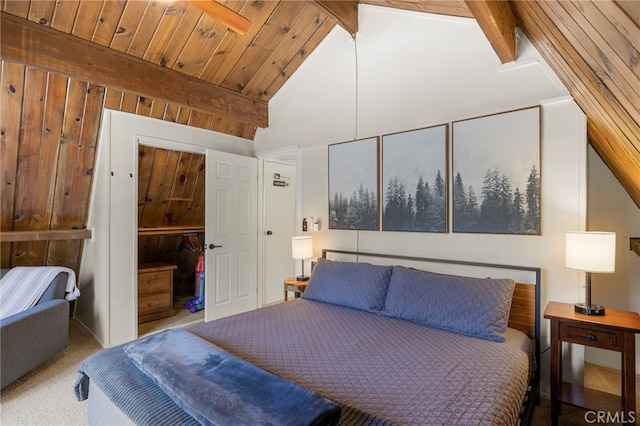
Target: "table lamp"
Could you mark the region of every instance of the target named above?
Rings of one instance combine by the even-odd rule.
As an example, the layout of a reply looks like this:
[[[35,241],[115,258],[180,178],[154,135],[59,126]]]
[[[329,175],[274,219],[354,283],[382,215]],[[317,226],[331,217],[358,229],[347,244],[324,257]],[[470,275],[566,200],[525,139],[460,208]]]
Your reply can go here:
[[[292,238],[292,256],[294,259],[298,259],[302,260],[302,274],[296,277],[296,281],[307,281],[310,277],[304,275],[304,260],[313,257],[313,248],[312,237],[308,236],[297,236]]]
[[[566,267],[586,272],[586,291],[585,303],[575,303],[575,312],[581,313],[587,315],[605,315],[605,309],[603,306],[593,305],[591,301],[591,273],[611,273],[615,271],[615,252],[616,234],[613,232],[566,232]]]

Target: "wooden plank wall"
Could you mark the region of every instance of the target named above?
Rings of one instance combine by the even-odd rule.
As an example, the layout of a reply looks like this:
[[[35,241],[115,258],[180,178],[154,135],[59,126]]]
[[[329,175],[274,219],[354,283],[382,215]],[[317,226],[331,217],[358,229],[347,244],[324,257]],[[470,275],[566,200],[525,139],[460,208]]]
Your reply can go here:
[[[1,230],[6,231],[64,229],[81,229],[85,227],[88,203],[92,182],[96,148],[104,94],[104,89],[89,83],[13,63],[2,61],[1,87],[5,89],[1,98],[2,124],[0,159],[2,165]],[[2,268],[18,265],[59,265],[78,270],[82,245],[82,240],[2,243],[1,252]]]
[[[205,155],[163,149],[140,145],[139,150],[138,175],[138,227],[148,228],[165,227],[204,227],[205,219]],[[138,263],[163,262],[179,266],[174,272],[174,298],[194,294],[194,269],[200,251],[192,244],[185,244],[184,234],[180,231],[175,234],[150,235],[140,236],[138,242]],[[204,235],[201,231],[195,237],[201,246],[204,244]]]

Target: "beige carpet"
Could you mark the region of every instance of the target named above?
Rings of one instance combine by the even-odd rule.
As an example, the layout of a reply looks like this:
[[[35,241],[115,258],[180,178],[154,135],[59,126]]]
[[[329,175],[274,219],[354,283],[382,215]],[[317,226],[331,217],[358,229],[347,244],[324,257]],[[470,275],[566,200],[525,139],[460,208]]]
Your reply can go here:
[[[15,426],[40,426],[58,425],[62,426],[83,425],[87,424],[86,417],[86,402],[81,403],[76,400],[72,389],[76,378],[75,368],[83,359],[101,349],[99,345],[88,332],[74,321],[70,321],[69,332],[69,345],[65,350],[42,365],[9,385],[0,391],[0,424]]]
[[[15,426],[65,426],[86,425],[86,402],[76,402],[72,388],[76,378],[76,367],[79,362],[91,354],[101,349],[95,340],[76,321],[70,321],[69,347],[60,354],[36,369],[0,391],[0,424]],[[585,383],[588,387],[619,394],[619,371],[588,364],[585,368]],[[569,426],[586,425],[584,417],[585,411],[574,407],[563,405],[560,426]],[[542,399],[540,404],[534,411],[532,425],[537,426],[550,426],[550,408],[548,400]],[[640,389],[640,375],[639,377],[637,389]],[[640,400],[636,406],[640,407]]]
[[[205,311],[201,310],[193,314],[188,310],[182,308],[183,303],[192,298],[181,298],[174,303],[174,314],[173,316],[139,324],[138,329],[138,336],[142,336],[160,331],[168,328],[183,327],[189,325],[196,324],[204,321],[204,315]]]

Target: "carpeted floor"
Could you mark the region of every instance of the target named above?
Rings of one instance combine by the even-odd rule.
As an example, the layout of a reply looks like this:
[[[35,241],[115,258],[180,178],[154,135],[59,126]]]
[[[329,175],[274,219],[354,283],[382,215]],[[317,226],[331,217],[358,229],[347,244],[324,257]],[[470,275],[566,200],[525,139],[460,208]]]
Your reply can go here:
[[[76,367],[79,362],[91,354],[101,349],[97,342],[76,321],[70,321],[69,347],[60,354],[36,369],[0,391],[0,424],[15,426],[74,426],[86,425],[86,402],[76,402],[72,389],[76,376]],[[588,387],[619,394],[620,378],[617,370],[586,364],[585,383]],[[560,426],[583,426],[588,424],[584,417],[585,411],[574,407],[563,405]],[[534,411],[532,426],[550,426],[550,406],[548,400],[542,399]],[[636,389],[640,389],[640,380]],[[640,406],[640,400],[636,406]]]

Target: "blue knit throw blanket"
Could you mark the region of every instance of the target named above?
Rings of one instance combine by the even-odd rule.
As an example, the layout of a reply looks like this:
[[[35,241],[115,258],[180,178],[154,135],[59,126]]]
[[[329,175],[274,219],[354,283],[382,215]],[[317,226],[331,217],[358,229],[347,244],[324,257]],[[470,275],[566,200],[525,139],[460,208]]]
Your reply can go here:
[[[342,408],[329,400],[301,386],[268,372],[225,351],[211,343],[183,329],[173,329],[137,340],[125,346],[125,351],[131,361],[148,376],[181,408],[204,425],[337,425]]]

